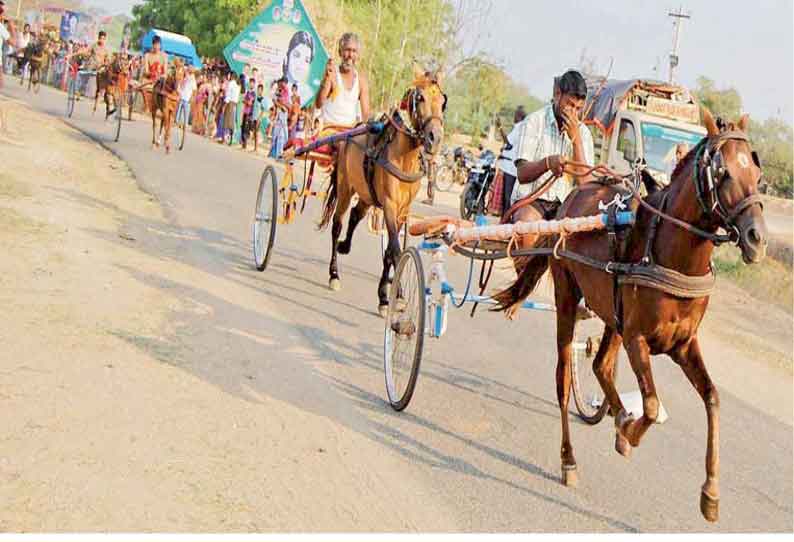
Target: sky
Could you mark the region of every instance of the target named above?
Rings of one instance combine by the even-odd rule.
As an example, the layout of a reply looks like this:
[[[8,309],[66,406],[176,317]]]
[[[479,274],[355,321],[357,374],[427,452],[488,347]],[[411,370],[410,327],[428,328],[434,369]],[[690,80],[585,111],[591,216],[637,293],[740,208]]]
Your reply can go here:
[[[528,86],[531,92],[542,99],[550,96],[553,77],[578,64],[583,48],[588,57],[596,58],[596,67],[605,72],[612,57],[614,62],[611,78],[656,77],[666,80],[668,73],[668,54],[672,48],[673,34],[672,19],[666,14],[681,7],[692,16],[683,23],[679,46],[678,82],[693,88],[698,77],[704,75],[714,80],[719,88],[733,85],[741,95],[745,112],[760,121],[774,115],[791,123],[794,112],[794,3],[790,0],[599,0],[493,0],[493,9],[480,38],[476,45],[499,61],[516,80]],[[129,13],[137,0],[88,0],[89,4],[101,6],[111,13]]]

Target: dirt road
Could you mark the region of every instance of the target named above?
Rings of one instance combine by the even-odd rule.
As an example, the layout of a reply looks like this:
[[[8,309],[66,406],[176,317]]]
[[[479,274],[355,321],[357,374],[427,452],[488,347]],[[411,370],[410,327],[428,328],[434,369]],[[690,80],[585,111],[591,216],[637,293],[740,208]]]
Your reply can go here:
[[[696,508],[705,451],[705,415],[699,399],[678,370],[665,360],[655,364],[655,380],[671,420],[652,429],[629,463],[614,452],[610,420],[592,428],[574,422],[573,437],[580,468],[580,486],[572,491],[559,484],[559,417],[553,385],[553,322],[548,314],[527,313],[514,323],[482,311],[473,321],[461,312],[452,314],[448,336],[428,344],[417,394],[408,412],[395,415],[383,401],[382,323],[374,312],[378,240],[362,231],[351,255],[341,261],[343,292],[326,289],[328,235],[313,232],[314,205],[302,222],[280,230],[271,266],[264,275],[251,270],[250,225],[261,160],[191,137],[184,152],[167,157],[151,152],[144,123],[125,123],[120,144],[111,146],[123,162],[57,119],[1,98],[21,147],[0,141],[0,231],[7,256],[1,263],[0,366],[0,501],[0,531],[792,531],[792,436],[791,369],[771,363],[750,341],[768,326],[738,293],[729,310],[736,320],[708,319],[702,343],[722,397],[722,521],[706,525]],[[72,123],[101,141],[107,141],[110,130],[80,103]],[[13,89],[7,92],[30,101],[37,111],[56,114],[62,109],[62,94],[45,89],[35,98]],[[621,375],[620,389],[637,389],[628,369]],[[461,281],[464,262],[451,262],[452,279]],[[736,337],[748,346],[740,348],[717,332]]]

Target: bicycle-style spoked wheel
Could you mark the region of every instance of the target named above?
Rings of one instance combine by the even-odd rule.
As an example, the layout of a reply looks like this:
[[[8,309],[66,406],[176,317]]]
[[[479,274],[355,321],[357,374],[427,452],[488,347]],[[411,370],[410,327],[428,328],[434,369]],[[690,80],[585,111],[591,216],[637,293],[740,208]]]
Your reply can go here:
[[[441,191],[445,192],[450,190],[452,186],[453,182],[453,173],[448,166],[444,165],[437,168],[435,176],[435,188]]]
[[[177,118],[176,133],[176,142],[178,150],[183,150],[185,142],[186,130],[186,125],[184,113]]]
[[[272,166],[268,166],[263,173],[260,181],[256,204],[255,217],[253,228],[253,247],[255,266],[258,271],[264,271],[268,264],[275,239],[278,211],[278,190],[275,170]]]
[[[424,272],[419,252],[413,247],[404,251],[399,261],[391,287],[384,333],[384,368],[388,400],[394,410],[401,411],[407,407],[414,393],[421,361],[425,329],[425,320],[427,309]]]
[[[604,329],[604,325],[599,318],[595,317],[577,322],[573,341],[572,368],[572,381],[571,386],[576,407],[581,419],[587,423],[594,425],[600,422],[608,410],[609,404],[593,371],[592,364],[600,345]],[[613,377],[617,378],[618,365],[616,359]]]
[[[66,111],[67,117],[71,118],[73,114],[75,105],[76,91],[76,77],[69,76],[67,90],[67,100]]]

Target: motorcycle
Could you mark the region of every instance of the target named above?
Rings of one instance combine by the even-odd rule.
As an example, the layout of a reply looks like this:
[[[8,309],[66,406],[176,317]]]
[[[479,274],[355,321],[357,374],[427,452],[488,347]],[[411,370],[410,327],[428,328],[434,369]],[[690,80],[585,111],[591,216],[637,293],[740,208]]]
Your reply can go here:
[[[460,198],[460,214],[463,219],[469,220],[478,215],[486,214],[492,194],[491,187],[496,175],[496,155],[489,150],[485,150],[471,169],[469,169],[467,181]]]

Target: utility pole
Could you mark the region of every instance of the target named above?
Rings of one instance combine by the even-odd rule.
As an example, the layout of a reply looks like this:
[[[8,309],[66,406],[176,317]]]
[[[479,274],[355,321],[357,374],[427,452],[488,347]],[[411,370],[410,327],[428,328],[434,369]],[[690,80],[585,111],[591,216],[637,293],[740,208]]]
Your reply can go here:
[[[689,14],[684,12],[682,5],[677,12],[669,12],[668,16],[674,18],[674,35],[673,48],[669,58],[669,83],[674,83],[675,77],[675,69],[679,63],[678,49],[681,27],[683,20],[692,18]]]

